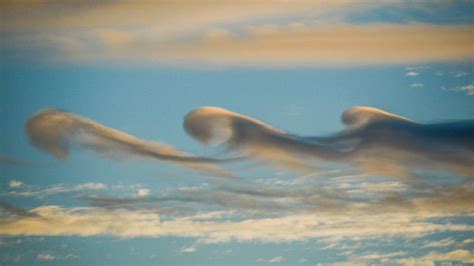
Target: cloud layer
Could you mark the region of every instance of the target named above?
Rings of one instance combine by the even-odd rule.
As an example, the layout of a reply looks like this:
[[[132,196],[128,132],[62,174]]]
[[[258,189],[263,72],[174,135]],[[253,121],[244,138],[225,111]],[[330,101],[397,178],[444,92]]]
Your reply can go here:
[[[329,66],[375,65],[434,62],[469,61],[474,60],[474,53],[470,45],[474,27],[467,24],[456,24],[446,25],[421,23],[408,19],[407,23],[387,23],[382,20],[377,23],[352,23],[347,17],[380,8],[400,8],[419,12],[432,16],[450,7],[452,3],[413,3],[402,1],[316,1],[309,0],[287,1],[217,1],[199,0],[191,4],[187,1],[163,1],[138,3],[133,1],[108,1],[104,3],[83,2],[79,4],[48,1],[3,4],[2,9],[4,16],[2,33],[8,36],[3,44],[5,51],[16,51],[5,55],[17,55],[38,59],[38,50],[48,52],[42,54],[47,60],[63,62],[86,63],[182,66],[234,66],[273,67]]]

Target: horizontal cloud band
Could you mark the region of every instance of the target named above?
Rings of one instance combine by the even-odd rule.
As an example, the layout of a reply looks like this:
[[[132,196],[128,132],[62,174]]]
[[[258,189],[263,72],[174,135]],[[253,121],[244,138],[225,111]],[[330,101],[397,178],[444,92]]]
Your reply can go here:
[[[423,124],[378,109],[367,107],[354,107],[347,110],[342,114],[342,121],[346,127],[340,132],[329,136],[311,137],[304,137],[293,135],[272,127],[258,120],[217,107],[202,107],[188,114],[184,122],[184,128],[192,137],[204,143],[220,143],[226,145],[229,149],[243,152],[246,157],[269,161],[287,167],[302,169],[315,168],[317,162],[349,164],[369,173],[403,177],[407,177],[420,170],[438,170],[456,173],[463,176],[474,177],[474,120],[470,120],[442,123]],[[27,134],[32,144],[52,154],[58,158],[67,158],[71,144],[79,145],[105,155],[114,156],[121,155],[136,156],[174,162],[186,167],[224,175],[228,174],[214,164],[233,160],[193,156],[164,144],[142,140],[120,131],[106,127],[98,123],[74,114],[47,108],[28,120],[26,127]]]

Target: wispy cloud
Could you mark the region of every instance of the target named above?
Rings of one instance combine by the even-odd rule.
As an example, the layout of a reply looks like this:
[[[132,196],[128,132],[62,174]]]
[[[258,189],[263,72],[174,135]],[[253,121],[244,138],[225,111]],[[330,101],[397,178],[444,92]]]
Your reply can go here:
[[[284,257],[280,256],[276,256],[278,257],[268,258],[259,258],[255,261],[258,263],[272,264],[276,264],[284,262]]]
[[[300,241],[314,238],[335,237],[354,237],[365,238],[385,236],[390,237],[400,236],[411,238],[438,232],[472,232],[474,228],[466,224],[455,224],[449,223],[441,224],[416,216],[395,215],[389,213],[377,215],[359,215],[357,220],[348,215],[298,214],[272,218],[245,219],[240,221],[201,220],[191,217],[182,217],[178,219],[161,221],[158,214],[147,211],[106,210],[101,208],[85,207],[67,208],[56,206],[42,206],[30,211],[44,218],[31,217],[15,220],[3,219],[0,234],[7,236],[34,235],[52,236],[57,235],[71,235],[84,236],[107,235],[122,237],[152,237],[167,236],[200,238],[203,243],[219,243],[237,240],[242,241],[277,242]]]
[[[22,190],[18,190],[8,192],[2,195],[3,196],[26,197],[42,198],[53,195],[59,194],[63,194],[76,192],[93,191],[98,191],[107,189],[106,185],[102,183],[92,182],[80,184],[70,187],[58,184],[59,185],[54,185],[45,189],[33,190],[29,188]],[[20,187],[15,187],[18,188]]]
[[[458,78],[466,76],[470,75],[469,74],[469,73],[462,71],[458,72],[457,71],[454,75],[454,77]]]
[[[444,253],[440,252],[431,252],[425,256],[404,258],[394,261],[404,265],[434,265],[434,261],[444,261],[453,262],[451,261],[466,263],[474,263],[474,254],[472,251],[461,249],[457,249],[459,250],[455,250],[448,252]]]

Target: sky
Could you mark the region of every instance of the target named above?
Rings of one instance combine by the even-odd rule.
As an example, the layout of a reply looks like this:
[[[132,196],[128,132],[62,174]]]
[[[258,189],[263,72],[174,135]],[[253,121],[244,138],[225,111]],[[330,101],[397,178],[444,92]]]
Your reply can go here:
[[[30,0],[1,2],[0,115],[0,265],[474,265],[474,51],[474,1],[226,1],[74,1]]]

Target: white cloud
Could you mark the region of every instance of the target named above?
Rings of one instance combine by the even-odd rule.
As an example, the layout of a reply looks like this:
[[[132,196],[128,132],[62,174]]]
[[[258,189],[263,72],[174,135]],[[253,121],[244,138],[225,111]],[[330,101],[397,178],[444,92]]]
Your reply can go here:
[[[473,96],[474,94],[474,83],[471,84],[470,84],[463,86],[458,87],[454,90],[465,92],[468,95]]]
[[[90,182],[90,183],[79,184],[72,187],[67,187],[63,185],[59,184],[55,184],[48,188],[39,190],[17,191],[13,191],[3,194],[9,196],[26,197],[32,197],[41,198],[57,194],[77,192],[95,190],[103,190],[108,188],[105,184],[101,183]],[[11,188],[11,181],[10,186]]]
[[[105,184],[101,183],[89,182],[91,183],[87,183],[76,185],[74,188],[77,190],[102,190],[107,188],[107,186]]]
[[[474,263],[474,254],[472,251],[461,249],[459,249],[444,253],[431,252],[424,256],[420,257],[415,257],[403,258],[395,261],[398,263],[409,266],[411,265],[416,266],[426,265],[429,266],[434,266],[436,262],[443,262],[453,261],[465,263]]]
[[[458,78],[463,77],[469,75],[469,73],[461,71],[462,72],[456,72],[454,75],[454,77]]]
[[[107,210],[102,208],[90,207],[65,208],[57,206],[43,206],[29,211],[40,215],[36,217],[28,217],[21,219],[1,219],[0,235],[10,236],[27,235],[36,236],[71,235],[84,236],[107,235],[122,237],[150,237],[169,236],[199,238],[201,243],[221,243],[236,240],[241,241],[280,242],[299,241],[316,238],[339,237],[356,237],[360,238],[400,236],[412,238],[437,232],[454,231],[462,232],[474,230],[473,225],[459,224],[441,224],[431,222],[425,219],[438,216],[425,211],[419,214],[411,214],[389,213],[381,214],[365,213],[351,214],[347,213],[343,215],[317,212],[313,214],[297,214],[271,218],[246,219],[238,221],[222,220],[203,220],[191,216],[162,221],[158,214],[146,211]],[[354,215],[359,218],[353,220]]]
[[[410,86],[410,87],[415,88],[420,88],[424,87],[424,84],[422,83],[412,83]]]
[[[14,179],[9,182],[9,187],[12,188],[18,188],[22,186],[23,184],[24,183],[18,180]]]
[[[438,248],[447,247],[455,244],[455,241],[451,238],[446,238],[448,239],[444,239],[437,241],[427,241],[423,244],[422,248]]]
[[[414,77],[419,75],[419,73],[414,71],[409,71],[411,72],[407,72],[406,75],[407,76]]]
[[[39,253],[36,258],[38,259],[36,260],[45,261],[51,261],[55,259],[56,257],[50,253],[46,252],[41,252],[43,253]]]
[[[185,247],[180,250],[181,253],[192,253],[197,251],[197,245],[195,244],[192,245],[188,247]]]
[[[140,188],[142,189],[138,189],[137,192],[137,196],[140,197],[145,197],[149,195],[150,193],[150,189],[146,188]]]

